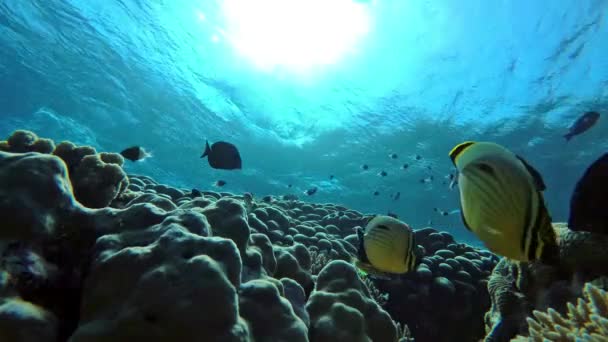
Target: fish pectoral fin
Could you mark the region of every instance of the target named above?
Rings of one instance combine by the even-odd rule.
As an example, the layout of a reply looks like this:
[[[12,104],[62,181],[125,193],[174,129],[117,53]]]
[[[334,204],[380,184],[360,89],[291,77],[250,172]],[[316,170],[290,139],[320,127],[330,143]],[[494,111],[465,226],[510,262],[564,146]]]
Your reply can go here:
[[[542,177],[540,173],[519,155],[515,156],[520,160],[532,177],[537,190],[539,191],[543,191],[547,188]]]

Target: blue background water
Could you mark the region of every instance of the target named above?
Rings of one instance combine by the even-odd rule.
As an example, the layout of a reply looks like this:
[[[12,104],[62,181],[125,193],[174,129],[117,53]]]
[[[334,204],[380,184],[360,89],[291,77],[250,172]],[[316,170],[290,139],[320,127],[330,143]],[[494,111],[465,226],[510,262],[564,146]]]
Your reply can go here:
[[[228,181],[225,191],[250,191],[257,195],[297,193],[318,185],[318,194],[306,200],[341,203],[365,212],[394,212],[418,229],[432,220],[435,225],[464,235],[459,215],[439,216],[432,211],[433,206],[449,211],[458,208],[457,191],[449,191],[441,180],[452,169],[447,153],[456,143],[469,139],[497,141],[523,156],[543,174],[547,184],[546,199],[555,221],[567,220],[569,198],[575,182],[588,164],[608,149],[608,120],[604,117],[592,130],[566,144],[562,137],[568,125],[586,109],[608,113],[608,0],[505,1],[406,1],[402,0],[363,2],[372,18],[368,35],[336,65],[324,66],[297,75],[281,69],[267,70],[256,68],[225,42],[210,39],[226,26],[219,2],[208,0],[145,1],[141,0],[1,0],[0,9],[0,135],[6,136],[15,128],[31,129],[42,136],[92,145],[99,150],[116,151],[137,143],[153,151],[154,158],[125,166],[129,172],[147,174],[174,186],[209,188],[217,178]],[[205,139],[233,141],[242,151],[244,170],[231,172],[213,170],[200,157]],[[420,184],[430,164],[436,180],[431,184]],[[401,191],[401,200],[391,201],[389,194]],[[407,161],[412,166],[405,172],[398,167]],[[382,168],[389,173],[384,179],[376,175]],[[362,163],[371,165],[366,173],[359,168]],[[396,161],[387,157],[393,152],[400,156]],[[416,153],[424,158],[415,162]],[[202,12],[208,20],[199,20]]]

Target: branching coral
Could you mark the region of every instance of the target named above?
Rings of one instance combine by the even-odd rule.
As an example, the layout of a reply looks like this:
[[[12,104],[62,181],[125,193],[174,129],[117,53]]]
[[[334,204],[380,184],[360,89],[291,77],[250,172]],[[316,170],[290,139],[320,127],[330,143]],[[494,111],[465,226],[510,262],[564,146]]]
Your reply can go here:
[[[390,296],[386,293],[381,292],[375,285],[373,281],[369,278],[367,277],[363,277],[363,281],[364,283],[367,287],[370,293],[371,297],[375,300],[377,304],[383,307],[385,306]]]
[[[331,259],[327,257],[326,253],[321,252],[316,249],[308,248],[311,258],[312,262],[311,267],[311,272],[313,275],[317,275],[331,260]]]
[[[554,341],[573,342],[582,340],[587,341],[605,342],[608,341],[608,310],[608,293],[605,291],[587,282],[583,290],[583,298],[579,298],[576,306],[568,302],[568,313],[566,318],[555,310],[550,308],[547,312],[533,311],[534,318],[529,317],[527,320],[529,327],[529,337],[519,336],[511,341],[517,342],[530,341]]]
[[[412,342],[415,340],[414,339],[409,328],[406,324],[401,324],[400,322],[396,322],[397,331],[398,335],[398,342]]]

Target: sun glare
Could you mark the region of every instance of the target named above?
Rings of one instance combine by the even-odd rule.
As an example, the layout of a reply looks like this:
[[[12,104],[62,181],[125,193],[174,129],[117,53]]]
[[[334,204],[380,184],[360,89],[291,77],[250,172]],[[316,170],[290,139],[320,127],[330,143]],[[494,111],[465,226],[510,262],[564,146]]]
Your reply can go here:
[[[285,68],[297,71],[304,71],[314,67],[328,65],[338,62],[343,56],[354,48],[359,40],[368,32],[370,24],[367,4],[349,0],[223,0],[223,12],[226,18],[226,38],[240,54],[246,57],[259,67],[266,69]]]

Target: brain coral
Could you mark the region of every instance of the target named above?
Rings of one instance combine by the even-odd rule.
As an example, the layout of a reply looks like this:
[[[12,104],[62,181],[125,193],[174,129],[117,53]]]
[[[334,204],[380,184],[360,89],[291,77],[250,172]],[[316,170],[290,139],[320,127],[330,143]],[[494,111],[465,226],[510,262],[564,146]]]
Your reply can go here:
[[[331,262],[319,273],[314,291],[311,295],[306,307],[310,316],[311,324],[309,334],[311,340],[317,342],[330,341],[334,342],[349,341],[381,341],[392,342],[397,341],[397,329],[389,314],[380,307],[371,297],[366,287],[353,265],[341,260],[336,260]]]

